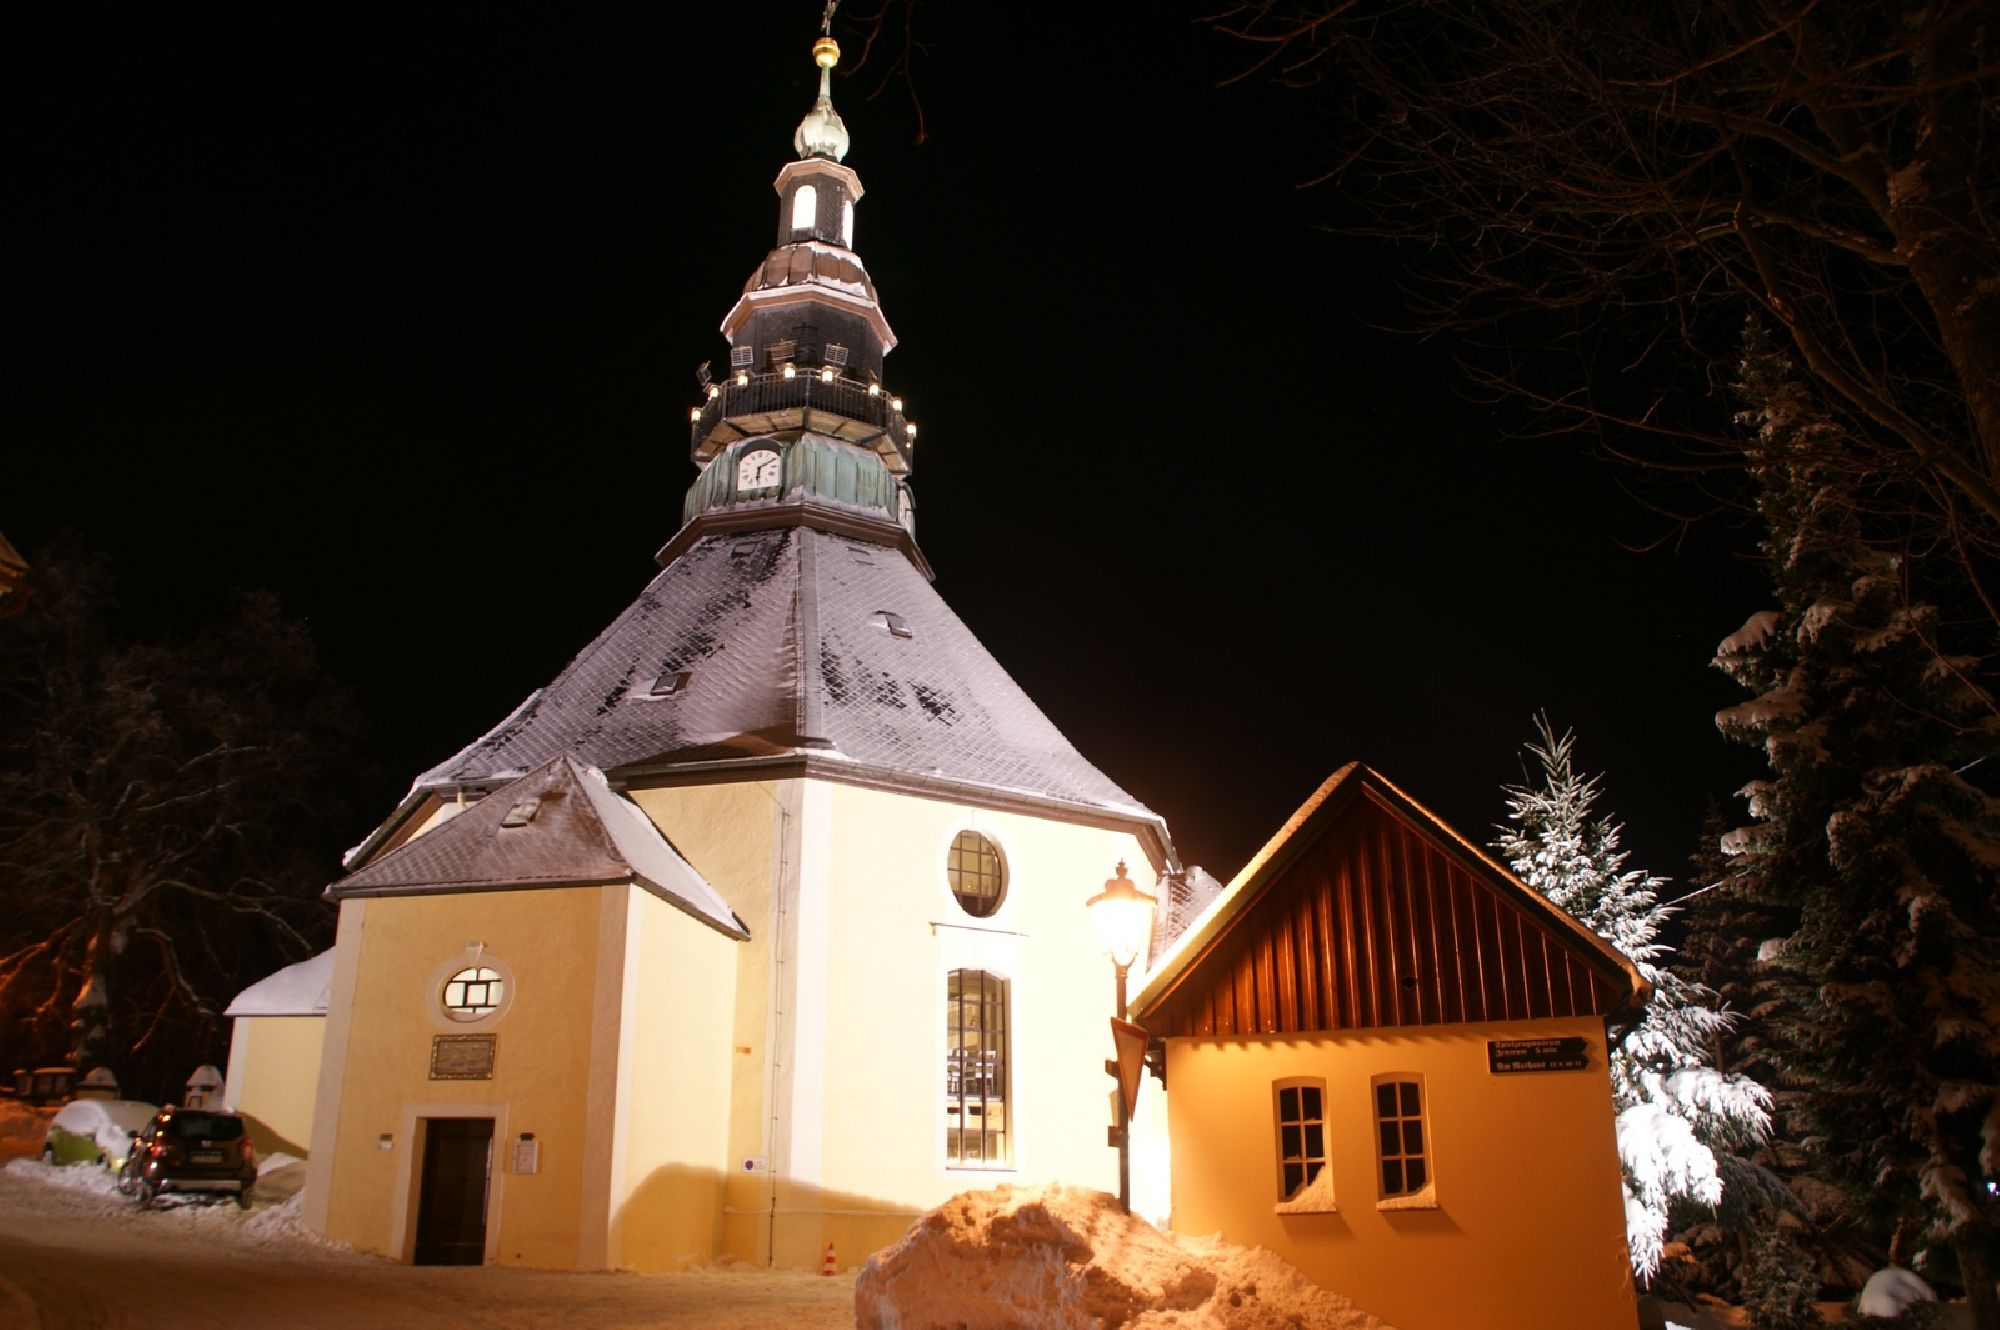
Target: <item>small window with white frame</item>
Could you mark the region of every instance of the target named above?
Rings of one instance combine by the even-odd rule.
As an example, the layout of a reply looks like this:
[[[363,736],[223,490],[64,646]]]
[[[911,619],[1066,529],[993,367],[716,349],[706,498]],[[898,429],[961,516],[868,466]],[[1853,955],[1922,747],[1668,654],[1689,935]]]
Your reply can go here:
[[[1427,1208],[1434,1205],[1434,1179],[1425,1113],[1423,1080],[1418,1074],[1394,1073],[1374,1077],[1372,1085],[1380,1202],[1382,1208]]]
[[[1278,1081],[1274,1086],[1278,1150],[1277,1155],[1280,1202],[1300,1200],[1323,1178],[1327,1164],[1324,1080],[1301,1078]]]

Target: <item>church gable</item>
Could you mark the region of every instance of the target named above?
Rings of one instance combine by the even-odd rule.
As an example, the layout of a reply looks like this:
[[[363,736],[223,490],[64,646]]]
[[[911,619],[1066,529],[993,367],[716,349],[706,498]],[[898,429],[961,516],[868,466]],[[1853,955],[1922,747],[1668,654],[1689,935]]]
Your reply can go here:
[[[448,821],[382,855],[326,889],[331,898],[424,895],[633,882],[730,937],[745,938],[748,932],[713,887],[667,842],[643,811],[611,790],[601,772],[560,756],[504,787]]]
[[[1157,1035],[1198,1037],[1291,1034],[1607,1014],[1636,1005],[1645,986],[1628,961],[1461,838],[1427,810],[1364,765],[1351,764],[1329,779],[1165,958],[1139,994],[1140,1019]]]

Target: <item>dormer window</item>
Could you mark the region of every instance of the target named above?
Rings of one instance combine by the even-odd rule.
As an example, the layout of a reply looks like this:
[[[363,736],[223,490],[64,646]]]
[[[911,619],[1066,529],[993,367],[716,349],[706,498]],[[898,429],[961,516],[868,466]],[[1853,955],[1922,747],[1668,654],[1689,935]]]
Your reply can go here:
[[[791,228],[795,231],[813,229],[817,219],[817,188],[811,184],[803,184],[793,194],[791,216]]]
[[[876,611],[870,618],[870,623],[897,638],[910,638],[914,636],[914,631],[901,614],[890,611]]]
[[[676,695],[686,690],[691,680],[691,672],[684,670],[667,669],[658,675],[649,691],[651,697],[664,697]]]
[[[842,210],[842,244],[849,248],[853,248],[853,234],[854,206],[852,200],[844,200]]]

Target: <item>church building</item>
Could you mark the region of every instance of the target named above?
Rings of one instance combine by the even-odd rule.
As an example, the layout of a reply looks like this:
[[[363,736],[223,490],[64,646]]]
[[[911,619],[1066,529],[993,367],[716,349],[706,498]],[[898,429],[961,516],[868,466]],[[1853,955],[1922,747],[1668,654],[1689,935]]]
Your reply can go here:
[[[697,474],[650,583],[563,671],[461,751],[422,774],[327,892],[339,908],[319,1041],[262,1036],[231,1063],[237,1085],[275,1084],[259,1050],[317,1049],[305,1221],[326,1236],[400,1260],[654,1271],[730,1256],[757,1264],[853,1266],[951,1194],[1006,1182],[1116,1187],[1116,1156],[1106,1145],[1111,966],[1095,945],[1084,904],[1121,859],[1147,888],[1175,867],[1164,823],[1081,756],[940,598],[917,540],[911,486],[918,431],[883,375],[895,338],[854,241],[862,181],[844,162],[850,139],[829,95],[836,44],[819,40],[820,91],[777,178],[776,240],[721,323],[729,354],[689,421]]]

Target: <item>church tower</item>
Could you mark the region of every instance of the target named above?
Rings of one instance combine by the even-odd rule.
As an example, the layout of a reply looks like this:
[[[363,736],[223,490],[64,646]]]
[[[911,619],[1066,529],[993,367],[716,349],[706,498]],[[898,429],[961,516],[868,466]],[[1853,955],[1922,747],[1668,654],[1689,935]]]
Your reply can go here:
[[[1143,884],[1174,867],[1163,822],[1081,756],[940,598],[917,541],[909,485],[918,434],[882,373],[895,339],[854,241],[861,186],[830,88],[839,48],[825,36],[813,47],[821,88],[777,177],[777,240],[722,321],[728,367],[707,374],[689,426],[696,476],[652,582],[563,671],[467,747],[422,774],[327,892],[341,910],[313,1119],[307,1221],[335,1238],[402,1259],[469,1259],[568,1268],[668,1268],[730,1255],[758,1264],[817,1268],[829,1243],[852,1266],[950,1194],[1007,1182],[1115,1187],[1103,1069],[1112,972],[1094,944],[1083,904],[1121,859]]]

